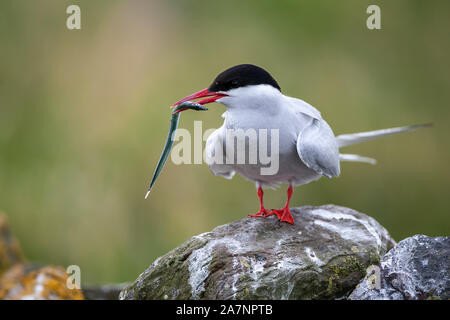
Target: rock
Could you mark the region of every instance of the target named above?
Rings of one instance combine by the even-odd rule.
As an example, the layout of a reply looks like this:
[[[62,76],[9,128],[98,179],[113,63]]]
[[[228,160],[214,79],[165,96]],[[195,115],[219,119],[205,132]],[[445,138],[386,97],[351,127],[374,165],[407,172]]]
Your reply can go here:
[[[446,300],[450,299],[450,237],[430,237],[422,235],[415,235],[400,242],[391,250],[385,255],[377,266],[372,268],[373,272],[364,278],[355,290],[350,294],[349,299],[360,300],[378,300],[382,299],[397,300],[440,299]]]
[[[6,216],[0,212],[0,274],[14,264],[23,262],[23,255],[19,243],[10,230]]]
[[[88,300],[118,300],[120,291],[128,284],[114,284],[110,285],[90,286],[83,286],[82,290],[83,290],[84,297]]]
[[[280,224],[274,216],[266,218],[247,218],[217,227],[212,231],[193,237],[180,246],[155,261],[135,281],[121,292],[120,299],[322,299],[332,299],[344,297],[356,286],[365,273],[367,267],[377,262],[395,243],[384,228],[372,218],[347,208],[331,205],[317,207],[309,206],[291,209],[295,222],[294,226],[284,223]]]
[[[17,264],[5,272],[0,279],[0,299],[9,300],[81,300],[83,297],[81,290],[68,288],[67,283],[68,275],[62,267],[46,266],[43,267],[29,264]]]
[[[24,263],[24,258],[19,243],[13,235],[9,227],[6,216],[0,213],[0,299],[11,300],[17,300],[36,299],[43,300],[66,299],[84,299],[80,290],[72,290],[67,287],[67,280],[69,276],[63,268],[50,266],[40,266],[27,263]]]

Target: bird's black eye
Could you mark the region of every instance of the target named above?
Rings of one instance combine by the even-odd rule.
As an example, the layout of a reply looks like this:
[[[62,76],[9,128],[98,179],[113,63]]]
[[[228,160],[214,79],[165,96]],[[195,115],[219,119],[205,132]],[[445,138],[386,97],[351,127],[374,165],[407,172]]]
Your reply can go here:
[[[234,87],[235,88],[239,86],[239,81],[235,79],[236,80],[232,80],[231,83],[231,87]]]

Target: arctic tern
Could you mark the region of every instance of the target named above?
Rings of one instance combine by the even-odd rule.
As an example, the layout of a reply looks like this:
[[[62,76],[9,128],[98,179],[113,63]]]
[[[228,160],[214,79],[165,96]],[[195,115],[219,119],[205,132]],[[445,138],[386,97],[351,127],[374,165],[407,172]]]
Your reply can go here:
[[[398,133],[414,130],[430,125],[426,124],[394,128],[335,136],[332,130],[319,111],[305,101],[282,94],[281,89],[276,80],[263,68],[249,64],[242,64],[230,68],[219,74],[208,88],[192,94],[177,102],[173,106],[195,99],[205,98],[196,102],[202,105],[214,102],[222,103],[226,108],[223,125],[209,136],[206,143],[206,155],[209,167],[213,174],[230,179],[236,173],[256,184],[260,207],[257,213],[248,216],[253,217],[267,217],[275,214],[281,222],[295,223],[288,206],[293,192],[293,187],[309,183],[324,176],[328,178],[338,177],[340,173],[340,161],[366,162],[374,164],[376,160],[358,155],[340,153],[340,148]],[[266,165],[259,160],[255,163],[237,163],[228,159],[226,144],[228,132],[234,130],[277,130],[279,168],[275,174],[261,174],[261,169]],[[274,188],[281,184],[288,184],[286,205],[280,209],[267,210],[263,204],[263,188]],[[217,161],[217,150],[223,152],[223,161]],[[246,148],[246,159],[250,156]]]

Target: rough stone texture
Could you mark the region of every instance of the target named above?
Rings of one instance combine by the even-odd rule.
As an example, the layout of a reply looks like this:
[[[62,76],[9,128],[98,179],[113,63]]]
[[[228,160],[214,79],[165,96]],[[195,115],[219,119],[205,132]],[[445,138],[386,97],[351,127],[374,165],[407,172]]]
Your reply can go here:
[[[118,300],[119,294],[126,284],[114,284],[110,285],[90,286],[82,286],[83,293],[86,300]]]
[[[9,227],[6,216],[0,212],[0,274],[14,264],[23,262],[23,255],[19,243],[13,235]]]
[[[215,228],[213,231],[193,237],[180,246],[158,259],[129,286],[120,293],[120,299],[332,299],[344,297],[351,291],[365,274],[366,267],[378,262],[382,255],[395,244],[385,229],[372,218],[347,208],[330,205],[318,207],[309,206],[291,209],[295,220],[295,225],[278,222],[274,216],[267,218],[247,218]]]
[[[43,267],[29,264],[17,264],[2,274],[0,281],[0,299],[9,300],[81,300],[83,297],[81,290],[73,289],[69,289],[67,286],[68,275],[64,269],[60,267],[48,266]]]
[[[361,282],[348,298],[352,299],[377,300],[383,299],[396,300],[439,299],[447,300],[450,299],[450,237],[436,237],[434,238],[422,235],[415,235],[400,242],[384,256],[373,273],[369,273]]]

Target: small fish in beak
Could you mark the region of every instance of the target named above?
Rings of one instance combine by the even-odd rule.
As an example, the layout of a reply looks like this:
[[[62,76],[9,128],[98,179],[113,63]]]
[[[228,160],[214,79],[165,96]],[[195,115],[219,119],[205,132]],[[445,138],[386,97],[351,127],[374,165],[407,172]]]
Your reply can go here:
[[[177,127],[179,122],[180,112],[191,109],[197,111],[204,111],[208,110],[207,108],[198,103],[188,101],[184,101],[179,104],[177,104],[172,112],[170,127],[164,148],[157,165],[150,183],[145,199],[147,198],[151,190],[163,168],[166,162],[172,148]]]

